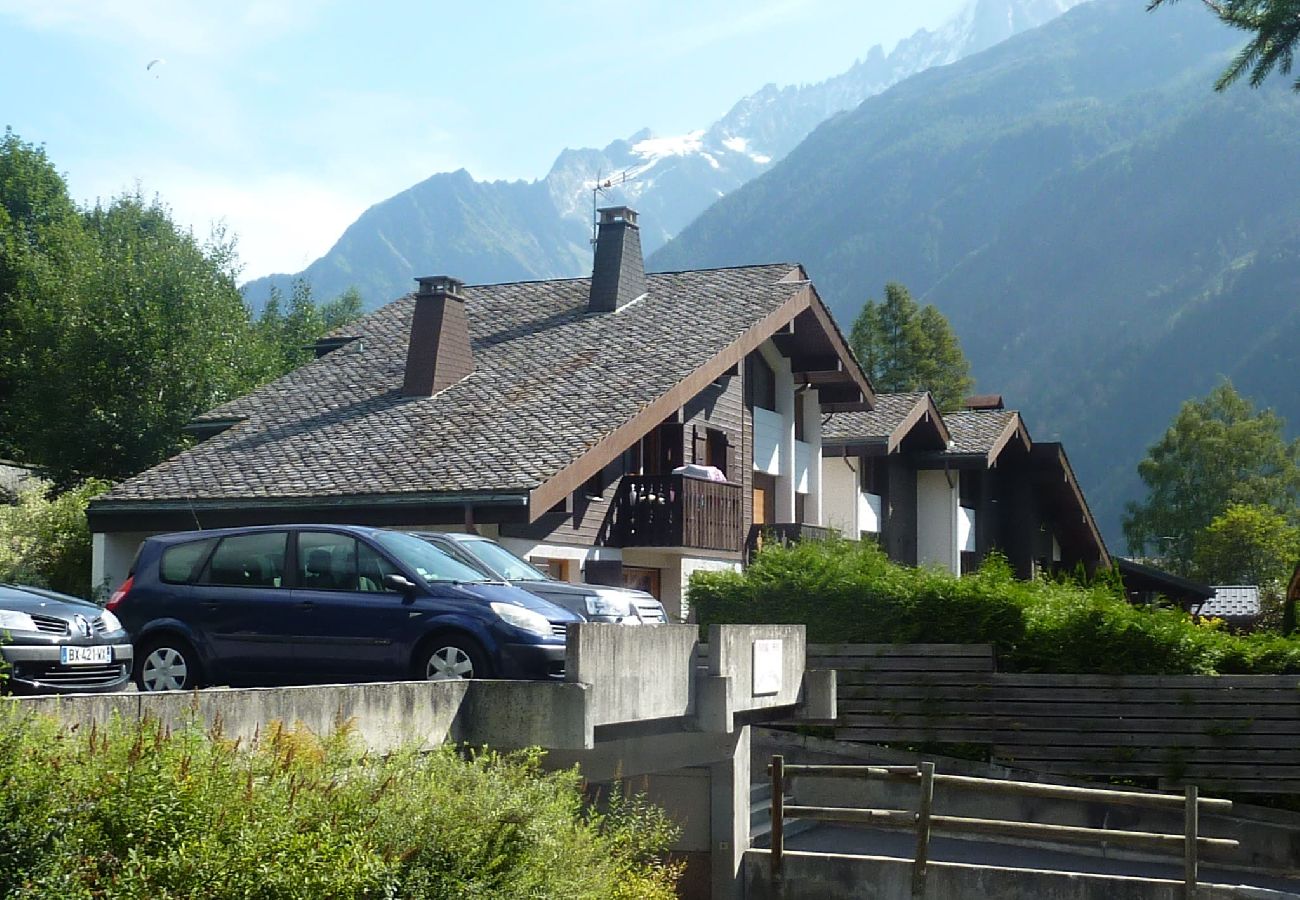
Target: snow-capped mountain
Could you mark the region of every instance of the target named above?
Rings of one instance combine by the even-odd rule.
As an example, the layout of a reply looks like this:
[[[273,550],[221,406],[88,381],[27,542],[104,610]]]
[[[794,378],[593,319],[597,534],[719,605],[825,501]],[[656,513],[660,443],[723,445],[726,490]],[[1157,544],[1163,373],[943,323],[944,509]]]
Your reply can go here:
[[[589,270],[592,207],[625,203],[640,211],[643,247],[648,254],[664,244],[719,198],[751,180],[787,154],[823,121],[915,74],[980,52],[1023,30],[1042,25],[1083,0],[972,0],[957,16],[936,31],[919,30],[886,54],[878,44],[845,73],[813,85],[779,87],[770,84],[741,100],[716,123],[684,135],[659,136],[645,130],[600,149],[563,150],[544,179],[534,182],[476,182],[464,171],[436,175],[370,209],[349,227],[331,250],[301,273],[312,285],[316,297],[326,299],[356,285],[371,309],[409,290],[413,276],[438,270],[475,282],[583,275]],[[246,284],[245,295],[256,308],[263,304],[273,283],[286,290],[292,276],[274,275]]]

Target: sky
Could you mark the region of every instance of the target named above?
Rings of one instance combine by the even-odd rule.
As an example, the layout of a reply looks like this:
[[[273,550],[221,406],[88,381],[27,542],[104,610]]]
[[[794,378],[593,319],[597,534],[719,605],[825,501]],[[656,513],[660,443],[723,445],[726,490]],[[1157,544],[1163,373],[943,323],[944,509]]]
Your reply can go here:
[[[26,141],[42,145],[83,204],[135,190],[162,197],[178,222],[206,238],[217,225],[236,237],[243,279],[300,270],[323,253],[366,208],[436,173],[464,168],[478,179],[538,179],[564,147],[600,147],[647,127],[660,136],[705,128],[744,96],[771,82],[780,85],[817,82],[847,69],[877,42],[887,50],[918,28],[942,25],[966,0],[644,0],[640,3],[587,0],[400,0],[206,0],[0,0],[0,122]]]

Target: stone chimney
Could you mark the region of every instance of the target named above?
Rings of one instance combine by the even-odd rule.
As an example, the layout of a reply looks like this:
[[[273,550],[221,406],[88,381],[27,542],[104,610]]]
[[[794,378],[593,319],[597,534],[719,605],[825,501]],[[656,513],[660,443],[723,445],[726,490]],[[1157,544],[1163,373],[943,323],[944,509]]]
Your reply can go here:
[[[410,334],[402,395],[410,397],[429,397],[466,377],[473,371],[474,363],[464,299],[459,292],[464,283],[448,276],[417,277],[418,287]]]
[[[617,310],[646,293],[646,280],[636,211],[624,206],[600,208],[595,254],[588,307],[589,312],[609,312]]]

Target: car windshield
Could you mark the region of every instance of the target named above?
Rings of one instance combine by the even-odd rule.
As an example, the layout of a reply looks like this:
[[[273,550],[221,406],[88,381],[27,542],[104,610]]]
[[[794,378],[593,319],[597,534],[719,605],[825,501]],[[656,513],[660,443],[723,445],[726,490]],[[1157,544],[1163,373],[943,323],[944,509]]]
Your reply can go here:
[[[501,578],[510,581],[542,581],[551,580],[546,575],[521,558],[515,555],[500,545],[488,540],[466,540],[459,544]]]
[[[481,574],[453,558],[443,551],[417,538],[399,532],[382,532],[374,536],[376,541],[391,554],[414,570],[427,581],[481,582],[485,580]]]

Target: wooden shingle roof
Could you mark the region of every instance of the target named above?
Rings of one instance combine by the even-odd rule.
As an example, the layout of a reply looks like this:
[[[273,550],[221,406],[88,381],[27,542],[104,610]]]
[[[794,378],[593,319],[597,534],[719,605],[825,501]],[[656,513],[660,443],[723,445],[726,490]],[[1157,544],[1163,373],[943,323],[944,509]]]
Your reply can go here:
[[[95,502],[110,505],[182,500],[208,501],[476,492],[533,492],[618,430],[621,438],[641,412],[651,412],[690,376],[704,377],[703,367],[765,338],[818,300],[802,269],[789,263],[649,275],[647,295],[616,312],[588,313],[589,278],[464,287],[475,362],[473,374],[430,398],[403,397],[401,388],[415,296],[408,294],[346,328],[356,339],[246,396],[220,406],[196,420],[236,425],[123,483]]]

